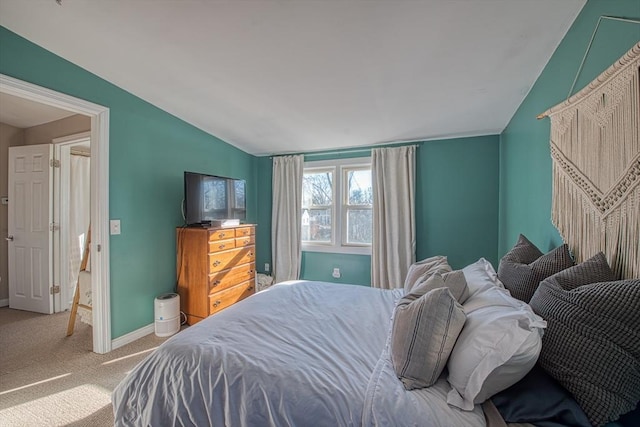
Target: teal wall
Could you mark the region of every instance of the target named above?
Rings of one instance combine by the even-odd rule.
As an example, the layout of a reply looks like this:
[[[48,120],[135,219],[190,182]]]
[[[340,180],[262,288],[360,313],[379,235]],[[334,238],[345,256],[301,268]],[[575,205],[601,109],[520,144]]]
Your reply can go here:
[[[484,257],[497,267],[498,203],[498,189],[499,175],[498,168],[499,136],[488,136],[424,142],[418,150],[416,162],[417,172],[416,195],[416,232],[417,236],[416,255],[418,260],[435,255],[447,255],[452,268],[461,268]]]
[[[258,226],[256,232],[256,267],[259,272],[265,272],[264,267],[266,262],[271,264],[271,230],[272,186],[272,162],[270,157],[260,157],[256,159],[258,203],[258,216],[257,220]]]
[[[461,268],[483,256],[497,266],[498,204],[498,165],[499,137],[495,135],[479,137],[432,141],[417,143],[416,162],[416,256],[418,260],[435,255],[447,255],[453,268]],[[370,285],[371,260],[369,255],[352,255],[303,252],[301,274],[302,279]],[[258,160],[259,166],[259,197],[260,201],[259,224],[269,224],[271,212],[271,158],[263,157]],[[370,150],[358,153],[315,155],[304,160],[313,161],[340,158],[370,156]],[[258,269],[262,271],[265,262],[270,262],[271,248],[263,242],[258,242]],[[343,276],[339,279],[334,279],[331,274],[334,267],[339,267]]]
[[[313,252],[302,252],[301,278],[307,280],[316,280],[329,282],[354,284],[370,286],[371,280],[371,257],[368,255],[340,254]],[[337,279],[332,277],[333,268],[340,268],[341,277]]]
[[[183,193],[183,170],[189,170],[247,179],[247,220],[254,223],[257,219],[257,200],[256,171],[257,159],[190,125],[71,63],[0,27],[0,73],[98,104],[110,108],[109,174],[110,200],[110,217],[120,219],[122,224],[122,234],[110,237],[112,338],[116,338],[153,322],[153,300],[158,294],[175,290],[175,227],[182,225],[181,204]]]
[[[523,233],[534,243],[546,251],[562,243],[562,239],[550,221],[552,189],[551,161],[549,147],[550,119],[537,120],[536,116],[565,99],[575,77],[599,17],[605,15],[640,19],[640,0],[589,0],[556,50],[533,87],[500,137],[500,167],[499,254],[504,254],[516,241],[519,233]],[[602,20],[590,51],[573,93],[577,92],[607,68],[640,40],[640,24]]]
[[[248,222],[257,222],[257,269],[263,272],[265,263],[271,263],[270,235],[272,161],[267,157],[255,158],[190,125],[59,57],[25,40],[2,27],[0,31],[0,73],[96,103],[110,108],[110,218],[121,218],[123,234],[110,239],[111,251],[112,337],[118,337],[151,323],[153,319],[153,299],[157,294],[173,290],[175,273],[175,226],[181,225],[182,171],[191,170],[247,179],[247,202]],[[417,154],[416,217],[417,223],[417,259],[445,253],[454,267],[459,268],[483,256],[496,265],[499,258],[515,241],[519,233],[524,233],[543,249],[550,249],[562,241],[550,222],[551,196],[551,163],[548,144],[549,120],[536,120],[536,115],[563,100],[570,87],[599,16],[612,15],[640,18],[640,3],[635,0],[589,0],[505,130],[501,135],[419,143]],[[640,39],[640,25],[604,20],[601,25],[574,92],[589,82]],[[366,285],[370,278],[370,256],[304,253],[302,271],[303,278],[334,281],[330,274],[333,267],[342,268],[342,281]],[[313,156],[313,160],[348,156],[348,155]]]

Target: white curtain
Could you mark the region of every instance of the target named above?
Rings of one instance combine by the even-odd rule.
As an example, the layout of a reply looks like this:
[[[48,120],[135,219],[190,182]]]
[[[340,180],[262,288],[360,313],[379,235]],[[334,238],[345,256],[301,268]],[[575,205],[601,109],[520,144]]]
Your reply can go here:
[[[304,159],[302,155],[290,156],[273,157],[273,172],[272,187],[273,193],[272,216],[272,259],[274,279],[274,283],[290,280],[294,280],[299,278],[301,263],[301,234],[302,188]]]
[[[70,155],[70,182],[69,205],[69,225],[68,229],[70,246],[69,263],[69,275],[70,285],[69,289],[75,289],[85,242],[90,221],[90,158],[84,156]],[[91,301],[91,296],[90,279],[87,291],[86,280],[82,280],[85,286],[81,286],[80,302],[85,304],[90,305]],[[78,314],[84,323],[90,323],[91,313],[80,308]],[[73,294],[69,296],[73,299]]]
[[[415,229],[415,146],[404,146],[400,147],[372,149],[373,215],[372,268],[372,287],[388,289],[402,287],[410,265],[415,261],[416,234]]]

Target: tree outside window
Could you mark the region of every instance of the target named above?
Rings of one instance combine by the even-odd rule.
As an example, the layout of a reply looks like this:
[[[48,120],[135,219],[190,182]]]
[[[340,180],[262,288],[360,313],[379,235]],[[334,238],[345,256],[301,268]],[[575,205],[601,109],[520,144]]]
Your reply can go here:
[[[372,240],[372,203],[373,195],[370,159],[354,159],[314,162],[307,163],[303,173],[302,210],[302,222],[301,226],[303,250],[348,253],[369,253]]]
[[[333,224],[333,195],[334,191],[333,184],[334,169],[324,169],[326,170],[309,171],[305,171],[303,175],[303,203],[302,208],[303,212],[302,233],[302,241],[330,244],[334,241]]]

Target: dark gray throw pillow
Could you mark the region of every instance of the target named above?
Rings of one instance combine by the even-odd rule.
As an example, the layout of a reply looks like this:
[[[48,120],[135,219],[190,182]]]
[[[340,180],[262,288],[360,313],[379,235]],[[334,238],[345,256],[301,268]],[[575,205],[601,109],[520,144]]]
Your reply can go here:
[[[494,395],[491,399],[506,423],[531,423],[539,427],[559,427],[563,426],[580,427],[591,427],[591,423],[582,409],[574,399],[571,394],[546,373],[540,366],[536,365],[523,379],[509,388]]]
[[[585,412],[593,425],[602,425],[635,408],[640,398],[640,279],[581,284],[591,280],[588,271],[595,272],[595,277],[608,276],[606,269],[600,269],[603,256],[598,255],[590,260],[550,277],[541,283],[530,302],[532,309],[547,321],[547,327],[542,339],[543,344],[538,363],[555,379],[572,394]]]
[[[566,244],[562,245],[546,254],[544,254],[521,233],[516,245],[506,254],[501,259],[498,270],[498,278],[510,292],[513,297],[528,303],[542,280],[556,273],[574,265],[573,260]]]
[[[618,279],[610,267],[603,252],[598,252],[596,255],[575,266],[566,269],[552,276],[552,281],[559,285],[563,290],[570,290],[586,284],[601,282],[607,282],[614,281]]]

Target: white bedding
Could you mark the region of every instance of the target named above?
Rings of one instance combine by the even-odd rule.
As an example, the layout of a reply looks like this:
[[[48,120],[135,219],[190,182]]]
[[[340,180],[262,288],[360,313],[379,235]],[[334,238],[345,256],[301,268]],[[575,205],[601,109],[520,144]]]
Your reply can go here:
[[[387,350],[388,331],[395,305],[403,290],[382,290],[359,286],[314,282],[296,281],[278,284],[188,328],[168,340],[133,370],[112,393],[116,426],[168,425],[203,426],[370,426],[485,426],[484,416],[479,406],[469,413],[447,405],[446,398],[449,387],[443,376],[434,387],[407,392],[394,374]]]

